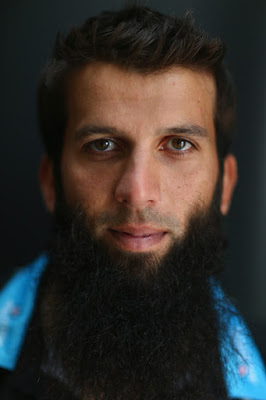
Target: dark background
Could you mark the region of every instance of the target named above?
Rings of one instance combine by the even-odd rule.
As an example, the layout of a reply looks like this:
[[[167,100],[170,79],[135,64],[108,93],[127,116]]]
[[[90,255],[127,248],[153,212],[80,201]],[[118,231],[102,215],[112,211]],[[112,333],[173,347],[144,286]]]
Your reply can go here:
[[[1,179],[0,187],[1,233],[1,281],[2,283],[15,267],[28,262],[44,249],[49,229],[49,218],[44,209],[38,187],[37,173],[42,147],[38,134],[35,99],[39,73],[50,53],[58,30],[66,32],[69,27],[80,22],[104,9],[116,9],[125,4],[125,1],[90,0],[0,0],[0,47],[1,61],[0,66],[1,92],[1,155],[0,159]],[[165,0],[161,1],[151,0],[144,3],[166,13],[173,12],[182,16],[187,9],[193,9],[195,17],[201,26],[212,34],[223,38],[228,47],[227,60],[235,77],[238,93],[238,127],[234,150],[239,162],[239,180],[231,210],[227,220],[227,227],[230,244],[224,280],[228,291],[245,317],[266,360],[266,183],[266,139],[265,95],[266,4],[266,0],[186,0],[181,1]]]

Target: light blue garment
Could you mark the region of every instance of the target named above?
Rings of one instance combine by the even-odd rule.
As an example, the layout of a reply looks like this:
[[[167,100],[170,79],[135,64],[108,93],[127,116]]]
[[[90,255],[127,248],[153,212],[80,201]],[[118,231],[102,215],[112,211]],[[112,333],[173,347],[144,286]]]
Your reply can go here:
[[[19,270],[0,292],[0,367],[10,370],[14,370],[27,329],[28,324],[32,314],[38,287],[39,280],[47,262],[47,257],[44,254],[31,264]],[[238,352],[232,352],[230,357],[227,357],[227,343],[221,340],[221,356],[224,361],[224,372],[229,398],[237,398],[257,400],[266,400],[266,372],[260,355],[242,319],[235,312],[235,316],[228,318],[226,323],[229,334],[228,343],[232,340]],[[218,307],[224,300],[224,295],[221,288],[217,282],[212,279],[211,284],[213,292],[214,301],[217,306],[217,310],[220,319],[226,321],[222,307]],[[230,307],[234,312],[234,306]]]
[[[239,398],[247,400],[251,399],[258,400],[266,400],[266,370],[259,352],[255,345],[247,328],[243,320],[233,305],[225,297],[220,285],[213,279],[211,279],[211,285],[213,292],[213,297],[218,313],[221,322],[225,324],[227,335],[221,335],[220,346],[221,358],[224,362],[224,374],[229,397],[232,398]],[[221,306],[226,303],[226,307]],[[229,307],[229,312],[227,307]]]
[[[28,323],[32,314],[39,281],[43,270],[47,262],[47,257],[43,255],[29,265],[19,270],[5,286],[0,293],[0,367],[10,370],[14,369],[27,329]]]

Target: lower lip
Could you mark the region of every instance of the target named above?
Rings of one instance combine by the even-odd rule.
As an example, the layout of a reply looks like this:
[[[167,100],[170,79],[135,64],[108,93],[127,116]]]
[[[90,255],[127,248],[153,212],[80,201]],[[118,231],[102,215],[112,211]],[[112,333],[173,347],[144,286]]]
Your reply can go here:
[[[113,230],[109,230],[110,235],[111,234],[112,238],[118,246],[123,248],[124,250],[131,251],[149,251],[153,247],[157,245],[162,243],[166,235],[166,232],[160,232],[152,234],[148,236],[134,236],[127,233]]]

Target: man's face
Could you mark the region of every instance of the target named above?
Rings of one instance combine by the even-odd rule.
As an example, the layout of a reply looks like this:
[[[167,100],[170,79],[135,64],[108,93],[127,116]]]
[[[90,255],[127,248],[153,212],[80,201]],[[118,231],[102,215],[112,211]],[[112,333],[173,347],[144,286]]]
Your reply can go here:
[[[164,255],[176,239],[182,237],[186,229],[189,216],[197,209],[206,210],[212,199],[218,176],[218,160],[216,146],[214,121],[215,87],[213,78],[206,73],[179,67],[161,73],[144,75],[124,70],[115,66],[101,63],[95,63],[81,68],[74,72],[70,78],[67,88],[67,111],[68,117],[62,154],[61,171],[63,189],[66,201],[71,206],[79,205],[85,212],[90,224],[93,236],[104,242],[111,251],[131,253],[151,253],[159,257]]]
[[[57,188],[56,208],[51,162],[44,157],[41,168],[41,184],[48,208],[55,213],[55,234],[49,254],[50,262],[44,274],[42,312],[46,336],[62,361],[66,382],[72,382],[72,389],[89,395],[83,398],[132,399],[179,398],[181,393],[188,398],[196,398],[200,391],[209,398],[215,398],[225,391],[218,349],[217,328],[210,299],[208,277],[221,267],[224,250],[217,199],[220,193],[217,182],[219,174],[214,125],[215,86],[212,78],[206,74],[182,68],[174,68],[166,72],[145,76],[101,63],[82,67],[71,74],[67,89],[67,125],[61,163],[61,181]],[[229,203],[233,178],[232,160],[224,164],[223,184],[220,209],[223,214]]]

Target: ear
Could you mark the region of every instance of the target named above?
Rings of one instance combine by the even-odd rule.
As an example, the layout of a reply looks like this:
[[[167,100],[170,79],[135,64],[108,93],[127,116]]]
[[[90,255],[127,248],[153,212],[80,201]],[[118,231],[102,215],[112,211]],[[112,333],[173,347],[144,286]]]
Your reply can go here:
[[[229,210],[232,197],[233,193],[237,180],[237,165],[236,158],[231,154],[230,154],[225,157],[223,166],[224,166],[223,174],[222,187],[222,194],[221,199],[220,210],[223,215],[227,214]]]
[[[41,160],[39,172],[39,181],[42,194],[46,207],[49,212],[53,213],[55,205],[55,190],[54,183],[53,168],[53,164],[50,158],[46,155],[44,155]]]

